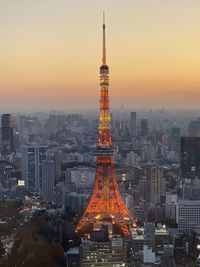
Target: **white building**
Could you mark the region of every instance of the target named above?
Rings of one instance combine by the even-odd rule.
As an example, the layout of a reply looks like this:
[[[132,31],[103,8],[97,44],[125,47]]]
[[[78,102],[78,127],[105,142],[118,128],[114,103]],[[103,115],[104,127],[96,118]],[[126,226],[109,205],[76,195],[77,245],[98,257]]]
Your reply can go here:
[[[42,162],[46,160],[47,158],[47,146],[34,143],[29,143],[31,144],[23,145],[22,148],[21,160],[22,164],[22,177],[25,181],[25,188],[28,189],[36,189],[40,191],[42,182],[41,178],[42,174],[42,170],[41,166]]]
[[[178,228],[183,231],[189,233],[191,230],[197,228],[195,227],[200,227],[200,200],[180,200],[177,205],[176,208],[176,221],[178,225]]]

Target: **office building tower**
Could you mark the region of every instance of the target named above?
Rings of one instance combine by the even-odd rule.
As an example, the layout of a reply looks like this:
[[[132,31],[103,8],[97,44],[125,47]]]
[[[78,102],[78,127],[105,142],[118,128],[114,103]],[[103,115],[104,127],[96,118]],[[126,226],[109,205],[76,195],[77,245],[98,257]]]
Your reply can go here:
[[[169,193],[166,194],[165,209],[165,217],[170,219],[175,220],[176,216],[176,207],[178,200],[178,196],[177,194],[173,194],[169,192]]]
[[[41,194],[44,201],[54,201],[54,174],[55,176],[54,167],[54,161],[50,160],[45,160],[47,161],[43,161],[41,165],[42,165],[42,177],[41,175],[42,185]]]
[[[152,166],[147,166],[146,169],[147,190],[147,200],[154,204],[162,202],[161,201],[161,196],[165,195],[165,185],[166,183],[163,174],[163,168],[160,166],[154,165]]]
[[[180,143],[181,129],[179,128],[174,127],[172,128],[171,129],[171,150],[176,152],[179,153],[180,153]]]
[[[137,134],[137,125],[136,116],[136,112],[131,112],[130,125],[130,130],[132,139],[133,138],[135,138]]]
[[[185,232],[189,234],[191,231],[196,229],[200,227],[200,200],[179,200],[176,207],[177,207],[176,212],[176,222],[178,225],[178,229]]]
[[[193,178],[197,177],[200,178],[200,137],[181,137],[181,156],[180,154],[181,160],[181,173],[182,177],[187,178]]]
[[[13,129],[13,119],[11,114],[3,114],[1,118],[2,130],[2,147],[4,152],[7,153],[8,153],[13,150],[13,134],[14,136]]]
[[[147,136],[148,134],[148,120],[146,119],[141,119],[140,122],[140,133],[141,137]]]
[[[22,176],[25,181],[25,188],[28,190],[33,190],[35,189],[40,191],[41,190],[42,180],[42,162],[46,160],[47,158],[47,146],[45,145],[41,145],[34,143],[29,143],[31,144],[23,145],[22,148]]]
[[[100,113],[99,117],[98,140],[96,150],[96,173],[93,190],[89,203],[82,217],[77,226],[76,231],[78,234],[83,235],[90,232],[92,225],[96,223],[100,225],[106,222],[111,222],[115,226],[112,234],[115,233],[120,234],[127,237],[130,236],[130,225],[134,225],[135,222],[125,204],[119,191],[115,169],[115,163],[113,145],[110,126],[111,118],[109,104],[109,68],[106,63],[106,54],[105,31],[105,20],[103,23],[103,53],[102,64],[100,68],[100,84],[101,88],[100,93]]]

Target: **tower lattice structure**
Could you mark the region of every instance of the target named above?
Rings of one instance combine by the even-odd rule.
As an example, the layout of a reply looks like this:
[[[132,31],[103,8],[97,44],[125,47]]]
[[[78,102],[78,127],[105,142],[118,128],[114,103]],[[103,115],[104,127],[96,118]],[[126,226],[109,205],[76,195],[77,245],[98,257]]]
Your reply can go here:
[[[88,233],[88,230],[96,223],[110,223],[124,236],[129,236],[129,225],[134,225],[135,223],[123,200],[119,191],[115,169],[113,145],[110,127],[111,117],[109,106],[109,68],[106,63],[106,45],[105,22],[105,18],[103,15],[103,53],[102,64],[100,68],[100,85],[101,89],[100,94],[100,110],[99,121],[98,140],[96,150],[96,173],[93,191],[86,209],[76,228],[76,233],[81,234]]]

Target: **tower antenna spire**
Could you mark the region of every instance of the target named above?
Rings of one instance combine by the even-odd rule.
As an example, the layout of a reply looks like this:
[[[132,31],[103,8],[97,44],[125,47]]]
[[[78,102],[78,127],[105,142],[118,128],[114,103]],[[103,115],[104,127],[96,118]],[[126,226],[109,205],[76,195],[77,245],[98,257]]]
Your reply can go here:
[[[105,13],[103,10],[103,56],[102,61],[103,65],[106,65],[106,39],[105,24]]]
[[[98,139],[95,152],[96,160],[96,172],[93,190],[92,194],[84,213],[76,228],[76,232],[81,235],[87,234],[91,232],[96,223],[100,229],[103,224],[109,225],[109,235],[114,233],[121,234],[126,237],[131,235],[129,227],[135,225],[135,221],[126,206],[120,193],[117,182],[117,178],[115,170],[115,166],[114,149],[111,132],[111,117],[109,105],[109,68],[106,64],[106,53],[105,30],[105,14],[103,11],[103,51],[102,64],[100,67],[100,105],[98,135]]]

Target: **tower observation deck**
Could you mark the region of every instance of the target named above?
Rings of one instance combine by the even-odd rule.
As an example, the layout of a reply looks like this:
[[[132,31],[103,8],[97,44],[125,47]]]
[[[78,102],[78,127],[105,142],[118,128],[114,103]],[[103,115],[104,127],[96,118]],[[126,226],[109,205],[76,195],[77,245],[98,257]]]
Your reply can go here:
[[[113,149],[113,145],[110,127],[111,117],[109,105],[109,68],[106,63],[106,44],[105,17],[103,14],[103,51],[102,64],[100,67],[100,109],[99,120],[98,139],[96,149],[96,172],[93,191],[85,211],[76,228],[76,232],[81,235],[85,233],[89,233],[92,229],[93,224],[107,223],[113,225],[114,232],[122,234],[124,236],[130,236],[129,227],[135,225],[135,222],[127,208],[123,200],[119,191],[115,169],[115,165]]]

